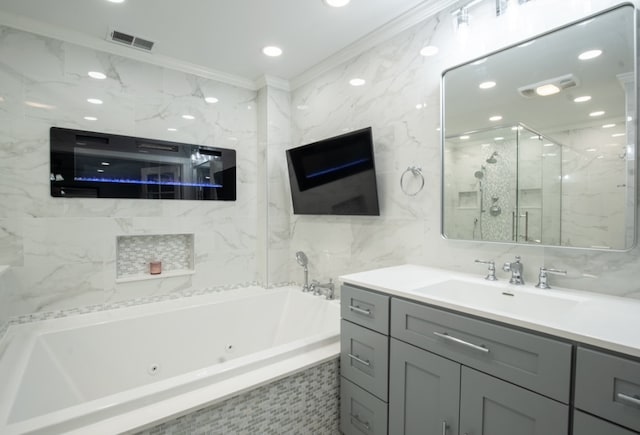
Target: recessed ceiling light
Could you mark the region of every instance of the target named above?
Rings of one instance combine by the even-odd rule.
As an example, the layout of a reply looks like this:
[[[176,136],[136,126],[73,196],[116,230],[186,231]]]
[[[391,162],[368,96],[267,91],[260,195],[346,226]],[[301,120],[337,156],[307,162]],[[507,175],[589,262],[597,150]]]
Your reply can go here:
[[[538,86],[535,91],[537,95],[544,96],[548,96],[553,95],[559,93],[561,89],[557,86],[553,84],[543,84],[545,85]]]
[[[122,3],[126,0],[106,0],[112,3]]]
[[[495,137],[494,140],[496,141],[500,141],[504,140],[504,137]]]
[[[343,7],[350,3],[350,0],[322,0],[324,1],[322,2],[331,7]]]
[[[167,131],[173,132],[177,131],[177,129],[172,127],[170,127],[166,129],[169,130]]]
[[[459,137],[459,139],[464,140],[466,140],[470,138],[470,136],[468,135],[463,135]]]
[[[510,129],[513,131],[519,131],[523,130],[523,127],[521,126],[515,126]]]
[[[104,166],[110,166],[110,162],[103,161],[102,163],[101,161],[101,165]]]
[[[183,117],[181,118],[188,120],[192,120],[196,118],[192,115],[186,114],[181,116]]]
[[[100,80],[106,79],[107,76],[104,73],[96,71],[89,71],[88,74],[89,77]]]
[[[88,121],[97,121],[98,118],[96,117],[90,116],[86,116],[82,119],[84,119]]]
[[[426,57],[427,56],[431,56],[436,55],[439,51],[438,47],[429,45],[431,46],[426,46],[421,49],[420,52],[421,55]]]
[[[265,46],[262,50],[263,54],[270,57],[276,57],[281,56],[283,52],[282,49],[276,46]]]
[[[545,147],[551,147],[555,145],[552,143],[547,143],[542,145]]]
[[[605,129],[609,128],[612,128],[616,126],[616,124],[612,123],[608,124],[606,124],[601,127]]]
[[[218,98],[214,97],[206,97],[205,100],[207,103],[212,104],[217,103],[219,101]]]
[[[611,137],[622,137],[626,135],[625,133],[616,133],[611,135],[613,136]]]
[[[590,117],[596,117],[601,116],[605,114],[605,111],[594,111],[589,114]]]
[[[499,121],[503,119],[503,117],[499,115],[495,115],[490,117],[489,120],[490,121],[494,122]],[[517,127],[516,128],[517,130]]]
[[[573,101],[577,103],[580,103],[590,101],[592,97],[590,96],[585,95],[585,96],[576,97]]]
[[[577,57],[581,60],[588,60],[596,58],[602,54],[602,50],[596,49],[594,50],[589,50],[582,53]]]
[[[103,101],[99,99],[95,98],[88,98],[87,101],[88,102],[92,104],[99,105],[103,104]]]
[[[352,86],[359,87],[357,86],[362,86],[367,83],[366,82],[364,79],[358,78],[354,78],[349,81],[349,84]]]
[[[104,173],[105,172],[104,169],[97,169],[97,172],[100,173]]]
[[[492,81],[487,81],[479,84],[479,88],[482,89],[488,89],[492,88],[496,86],[496,82]]]
[[[598,158],[596,159],[604,159],[604,155],[600,155],[596,157]]]
[[[587,152],[595,152],[598,150],[595,148],[590,148],[585,150]]]

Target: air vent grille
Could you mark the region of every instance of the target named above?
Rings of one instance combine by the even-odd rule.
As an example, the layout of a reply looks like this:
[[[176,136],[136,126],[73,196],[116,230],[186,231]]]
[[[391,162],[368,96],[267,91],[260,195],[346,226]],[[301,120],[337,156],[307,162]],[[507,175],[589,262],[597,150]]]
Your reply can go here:
[[[145,51],[150,52],[153,48],[156,43],[147,39],[115,30],[110,30],[107,36],[107,41],[113,42],[135,48]]]

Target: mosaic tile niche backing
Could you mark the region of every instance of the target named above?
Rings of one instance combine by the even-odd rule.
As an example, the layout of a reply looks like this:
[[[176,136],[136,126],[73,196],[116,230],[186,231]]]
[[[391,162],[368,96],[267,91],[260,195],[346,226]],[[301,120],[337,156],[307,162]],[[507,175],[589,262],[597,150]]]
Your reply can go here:
[[[149,275],[149,262],[154,261],[161,261],[163,273],[175,271],[192,271],[194,267],[194,234],[165,234],[161,235],[117,236],[117,278],[124,278]]]
[[[205,434],[209,435],[236,434],[313,434],[331,435],[339,434],[339,359],[334,359],[301,372],[203,409],[194,412],[137,433],[136,435],[160,435]]]

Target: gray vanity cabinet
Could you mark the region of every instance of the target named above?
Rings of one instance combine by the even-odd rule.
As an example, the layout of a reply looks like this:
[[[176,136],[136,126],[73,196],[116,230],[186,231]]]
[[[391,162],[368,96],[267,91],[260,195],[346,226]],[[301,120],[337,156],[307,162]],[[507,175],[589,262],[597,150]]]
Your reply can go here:
[[[445,434],[449,435],[458,434],[458,423],[460,384],[460,364],[415,347],[392,338],[390,346],[390,356],[389,377],[390,381],[389,404],[389,434]]]
[[[343,284],[341,291],[341,385],[340,430],[346,435],[384,435],[388,433],[388,372],[389,350],[389,296]]]

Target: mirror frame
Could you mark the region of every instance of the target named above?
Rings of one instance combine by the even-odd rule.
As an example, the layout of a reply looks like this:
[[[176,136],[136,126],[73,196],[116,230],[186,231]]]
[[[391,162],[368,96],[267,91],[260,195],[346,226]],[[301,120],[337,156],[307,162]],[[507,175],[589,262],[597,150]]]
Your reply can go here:
[[[440,234],[443,239],[455,241],[504,245],[583,250],[603,252],[629,252],[637,246],[639,237],[638,232],[640,196],[638,176],[638,136],[640,132],[640,115],[638,111],[640,104],[638,99],[640,95],[639,74],[639,31],[638,27],[640,11],[634,3],[628,1],[601,10],[597,12],[569,22],[565,24],[508,45],[499,49],[486,53],[450,67],[442,71],[440,83],[440,152],[441,156],[440,193]],[[633,142],[628,144],[634,147],[632,162],[628,162],[626,168],[633,170],[633,207],[629,207],[633,217],[633,232],[630,245],[623,248],[606,248],[578,246],[535,244],[530,244],[511,241],[499,241],[450,238],[445,233],[445,148],[446,130],[445,115],[446,111],[445,96],[445,76],[447,72],[502,52],[512,49],[540,38],[563,30],[595,18],[612,11],[630,5],[633,9],[633,43],[635,87],[634,91],[635,101],[634,138]],[[469,132],[477,130],[472,128]]]

